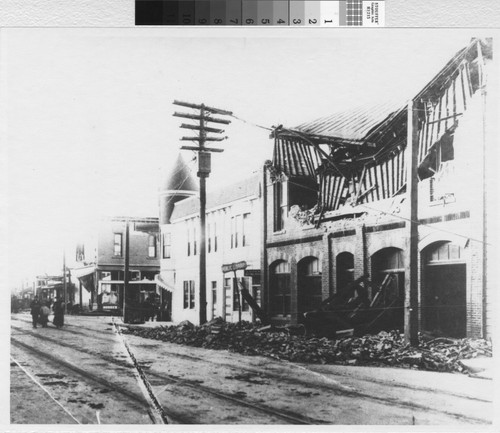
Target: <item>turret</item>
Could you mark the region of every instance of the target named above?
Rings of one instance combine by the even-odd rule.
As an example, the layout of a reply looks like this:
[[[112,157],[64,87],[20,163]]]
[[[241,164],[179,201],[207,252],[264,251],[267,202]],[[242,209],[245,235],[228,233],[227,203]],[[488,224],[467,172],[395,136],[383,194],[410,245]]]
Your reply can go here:
[[[170,223],[170,219],[175,203],[191,196],[198,194],[198,185],[190,169],[180,154],[179,155],[175,164],[164,180],[164,181],[160,187],[159,194],[160,216],[160,225]]]

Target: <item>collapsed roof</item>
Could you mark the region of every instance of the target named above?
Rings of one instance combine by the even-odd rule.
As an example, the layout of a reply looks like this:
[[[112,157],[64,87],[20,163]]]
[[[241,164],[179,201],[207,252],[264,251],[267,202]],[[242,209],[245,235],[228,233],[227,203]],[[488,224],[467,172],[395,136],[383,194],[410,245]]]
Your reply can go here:
[[[346,111],[305,123],[293,128],[276,127],[270,137],[275,139],[273,159],[273,170],[290,178],[314,178],[318,185],[318,213],[337,209],[349,200],[354,205],[393,197],[405,191],[406,182],[405,155],[407,132],[408,104],[401,101],[391,101],[374,106]],[[413,109],[418,111],[418,164],[422,166],[429,161],[437,143],[452,136],[474,93],[484,85],[485,77],[483,68],[485,60],[492,57],[491,40],[472,39],[468,46],[459,51],[431,81],[412,99]],[[425,173],[425,167],[419,167],[419,174]]]

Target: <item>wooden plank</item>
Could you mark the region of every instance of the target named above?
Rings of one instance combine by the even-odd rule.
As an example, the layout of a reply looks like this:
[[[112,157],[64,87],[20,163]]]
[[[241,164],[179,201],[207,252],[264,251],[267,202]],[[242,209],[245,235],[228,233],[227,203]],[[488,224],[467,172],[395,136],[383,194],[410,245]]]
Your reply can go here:
[[[465,66],[463,65],[460,71],[460,80],[461,88],[462,92],[461,93],[463,106],[463,110],[464,112],[467,108],[467,101],[465,87]]]

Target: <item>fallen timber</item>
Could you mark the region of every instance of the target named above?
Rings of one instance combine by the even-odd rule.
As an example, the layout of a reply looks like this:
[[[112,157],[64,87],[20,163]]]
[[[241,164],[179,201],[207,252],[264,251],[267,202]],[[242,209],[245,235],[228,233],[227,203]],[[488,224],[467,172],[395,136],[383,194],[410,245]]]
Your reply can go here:
[[[216,350],[225,350],[251,356],[263,356],[292,362],[329,364],[386,366],[445,372],[474,373],[461,361],[478,357],[492,357],[492,346],[490,342],[480,339],[460,339],[440,338],[429,340],[421,334],[418,346],[414,347],[406,344],[402,334],[396,331],[382,331],[377,334],[358,337],[346,337],[333,339],[312,337],[304,335],[295,335],[284,327],[280,328],[257,325],[248,322],[236,323],[224,322],[222,318],[217,318],[201,326],[196,326],[186,320],[176,326],[163,326],[155,328],[143,328],[129,324],[128,329],[123,328],[121,332],[144,338],[179,344]],[[212,329],[217,329],[217,333],[213,333]]]
[[[303,322],[308,334],[325,337],[333,338],[341,336],[363,335],[367,333],[375,333],[382,330],[396,329],[401,323],[402,301],[394,284],[395,278],[395,273],[388,273],[379,285],[375,285],[365,276],[358,278],[323,301],[318,309],[304,313]],[[370,300],[368,292],[371,288],[372,295]]]

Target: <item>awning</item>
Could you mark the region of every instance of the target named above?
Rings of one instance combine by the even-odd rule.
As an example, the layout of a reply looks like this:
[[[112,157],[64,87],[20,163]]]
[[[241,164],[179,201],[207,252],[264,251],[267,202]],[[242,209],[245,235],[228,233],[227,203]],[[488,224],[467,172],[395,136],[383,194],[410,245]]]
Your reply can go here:
[[[93,274],[95,271],[95,267],[93,264],[92,266],[82,267],[84,268],[71,269],[70,271],[72,276],[73,276],[79,279]]]
[[[176,289],[174,287],[163,280],[160,274],[156,274],[158,275],[155,275],[155,283],[159,286],[171,292],[172,292]]]

